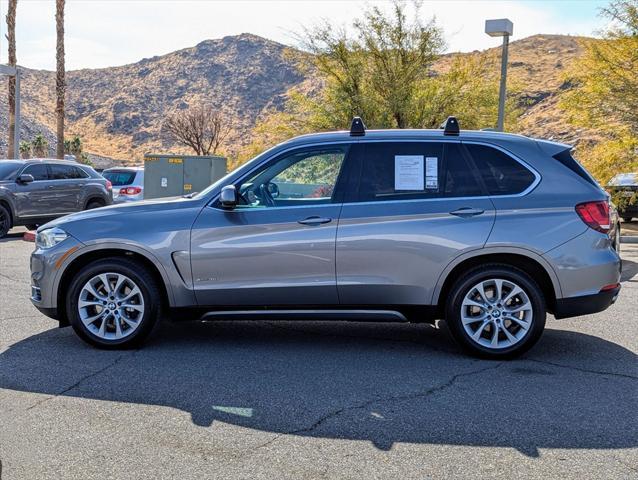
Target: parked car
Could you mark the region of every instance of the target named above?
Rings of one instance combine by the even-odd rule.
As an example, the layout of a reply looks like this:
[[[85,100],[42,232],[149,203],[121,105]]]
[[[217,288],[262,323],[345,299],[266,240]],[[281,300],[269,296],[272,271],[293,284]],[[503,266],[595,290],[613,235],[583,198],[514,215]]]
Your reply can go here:
[[[70,161],[47,159],[33,159],[29,160],[0,160],[0,238],[6,235],[13,226],[24,225],[31,229],[61,216],[80,211],[110,205],[112,201],[111,184],[89,166]]]
[[[118,167],[106,169],[101,174],[113,184],[113,197],[114,203],[121,203],[144,200],[144,171],[143,167]]]
[[[455,118],[449,118],[443,130],[398,130],[366,131],[358,118],[350,131],[300,136],[270,149],[191,198],[140,202],[67,216],[37,229],[37,248],[32,255],[32,301],[39,310],[73,329],[86,342],[101,348],[125,348],[142,342],[165,313],[176,319],[355,320],[429,322],[444,318],[454,338],[469,352],[486,357],[505,358],[520,354],[537,342],[545,326],[546,311],[559,318],[595,313],[609,307],[620,293],[620,259],[609,237],[610,222],[608,196],[571,156],[568,145],[497,132],[459,131]]]
[[[613,177],[608,184],[607,190],[611,193],[617,193],[628,200],[635,199],[635,201],[631,201],[619,204],[618,212],[621,218],[626,222],[630,222],[634,217],[638,217],[638,173],[622,173]]]

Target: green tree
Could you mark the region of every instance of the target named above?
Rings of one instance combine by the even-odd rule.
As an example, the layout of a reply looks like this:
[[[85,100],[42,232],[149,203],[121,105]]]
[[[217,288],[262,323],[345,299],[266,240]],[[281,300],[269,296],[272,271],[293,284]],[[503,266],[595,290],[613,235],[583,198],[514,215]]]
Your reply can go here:
[[[32,151],[32,147],[30,142],[26,141],[21,141],[19,145],[19,149],[20,155],[22,159],[26,159],[30,158]]]
[[[577,125],[596,128],[604,137],[603,141],[591,146],[582,146],[579,156],[600,182],[605,184],[616,172],[638,170],[638,82],[638,0],[622,0],[613,2],[602,11],[603,15],[612,22],[612,27],[603,33],[603,39],[584,41],[585,54],[576,62],[567,79],[575,87],[562,96],[561,106],[566,112],[571,122]]]
[[[410,10],[405,2],[395,1],[389,14],[376,7],[368,10],[353,25],[353,35],[326,23],[305,31],[302,37],[303,44],[311,54],[298,57],[299,68],[309,76],[317,76],[322,86],[318,93],[309,96],[301,87],[288,93],[283,111],[270,112],[257,123],[253,136],[255,140],[239,154],[238,164],[277,142],[302,133],[348,128],[353,116],[361,116],[368,128],[437,128],[448,115],[457,115],[463,128],[480,128],[493,125],[497,116],[498,104],[498,78],[488,73],[492,66],[485,55],[457,55],[443,72],[434,71],[433,64],[444,47],[443,33],[433,19],[426,23],[421,22],[420,2]],[[513,127],[519,113],[514,94],[508,101],[508,127]]]
[[[49,146],[48,142],[42,133],[38,133],[34,138],[31,144],[32,153],[35,158],[43,158],[48,156]]]

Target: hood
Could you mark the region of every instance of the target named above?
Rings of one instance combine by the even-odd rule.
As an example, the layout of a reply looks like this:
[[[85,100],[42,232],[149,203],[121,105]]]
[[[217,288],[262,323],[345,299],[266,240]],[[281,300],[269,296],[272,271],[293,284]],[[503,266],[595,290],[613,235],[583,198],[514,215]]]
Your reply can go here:
[[[64,216],[54,220],[38,228],[38,231],[53,227],[59,227],[64,229],[75,223],[81,222],[83,223],[98,220],[107,220],[112,217],[116,217],[120,218],[124,216],[161,211],[170,211],[195,207],[203,203],[201,199],[192,199],[181,197],[169,197],[165,198],[146,200],[132,203],[120,204],[83,211]]]

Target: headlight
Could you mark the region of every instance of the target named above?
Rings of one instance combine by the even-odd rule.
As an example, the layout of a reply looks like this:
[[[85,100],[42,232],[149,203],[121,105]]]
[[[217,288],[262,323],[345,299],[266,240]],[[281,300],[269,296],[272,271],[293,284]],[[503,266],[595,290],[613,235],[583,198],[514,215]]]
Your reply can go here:
[[[48,249],[58,244],[67,238],[68,238],[68,234],[63,230],[57,227],[54,227],[38,232],[36,238],[36,247],[43,249]]]

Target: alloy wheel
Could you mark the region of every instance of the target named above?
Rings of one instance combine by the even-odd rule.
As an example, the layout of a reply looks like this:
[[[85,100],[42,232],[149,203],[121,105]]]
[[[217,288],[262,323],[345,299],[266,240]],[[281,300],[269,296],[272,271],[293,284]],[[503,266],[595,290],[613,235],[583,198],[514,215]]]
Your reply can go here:
[[[509,280],[496,278],[481,281],[469,289],[463,300],[461,308],[461,319],[464,330],[472,341],[486,348],[493,349],[502,349],[510,347],[520,342],[529,331],[533,321],[533,311],[532,304],[528,295],[519,285]]]
[[[128,277],[120,273],[109,272],[99,274],[91,278],[81,289],[78,301],[78,311],[80,319],[88,331],[103,340],[119,340],[129,336],[137,330],[144,316],[145,309],[143,295],[137,284]]]

